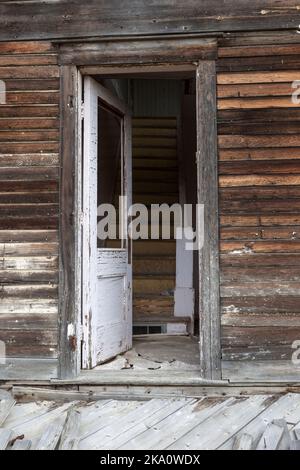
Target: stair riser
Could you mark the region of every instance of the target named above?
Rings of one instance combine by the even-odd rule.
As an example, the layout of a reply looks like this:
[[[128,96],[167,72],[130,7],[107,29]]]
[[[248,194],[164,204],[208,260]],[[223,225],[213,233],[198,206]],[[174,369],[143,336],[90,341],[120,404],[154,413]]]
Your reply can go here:
[[[146,259],[134,259],[133,266],[133,270],[134,274],[160,274],[162,273],[171,275],[175,273],[176,269],[176,259],[166,259],[160,258],[162,259],[156,259],[152,260]]]
[[[170,240],[164,241],[158,241],[148,240],[142,241],[138,240],[133,242],[133,256],[138,255],[155,255],[176,256],[176,246],[175,241]]]
[[[163,279],[153,279],[149,277],[146,277],[142,279],[134,279],[133,284],[133,294],[156,294],[158,295],[167,291],[174,290],[175,284],[175,280],[173,279],[161,278]]]

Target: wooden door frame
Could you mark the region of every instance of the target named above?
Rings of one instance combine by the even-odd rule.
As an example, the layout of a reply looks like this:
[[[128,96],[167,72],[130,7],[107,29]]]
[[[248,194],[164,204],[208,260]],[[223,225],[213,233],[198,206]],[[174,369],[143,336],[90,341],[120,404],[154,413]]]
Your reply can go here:
[[[81,350],[81,277],[80,244],[79,235],[82,221],[80,196],[81,176],[81,101],[81,74],[119,75],[139,73],[180,72],[195,70],[197,86],[197,153],[198,175],[198,202],[205,204],[205,218],[204,241],[199,268],[200,324],[200,369],[202,378],[216,380],[221,378],[220,300],[219,291],[219,271],[218,267],[219,247],[218,186],[216,104],[216,71],[215,64],[217,49],[216,41],[198,38],[192,40],[183,38],[154,40],[151,38],[138,41],[122,40],[108,42],[66,43],[59,46],[61,109],[60,119],[61,133],[60,221],[59,334],[58,375],[60,379],[74,378],[80,373]]]

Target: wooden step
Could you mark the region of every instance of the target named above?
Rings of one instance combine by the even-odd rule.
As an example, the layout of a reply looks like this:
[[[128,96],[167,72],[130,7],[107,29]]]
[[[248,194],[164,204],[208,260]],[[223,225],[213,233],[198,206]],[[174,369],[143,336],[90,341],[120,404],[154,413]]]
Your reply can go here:
[[[146,258],[141,256],[142,257],[137,257],[133,259],[133,269],[134,275],[160,274],[161,275],[167,274],[168,275],[173,275],[176,271],[176,261],[175,257],[150,257]]]
[[[133,195],[133,203],[137,203],[147,205],[145,206],[149,206],[152,204],[166,204],[171,205],[175,203],[178,203],[179,198],[178,194],[161,194],[157,193],[159,194],[149,194],[141,195],[143,194]]]
[[[161,137],[142,136],[138,137],[133,137],[132,140],[133,148],[141,147],[148,148],[154,147],[157,148],[157,147],[162,148],[177,148],[177,138],[175,137]]]
[[[134,117],[132,120],[133,127],[161,127],[168,128],[166,127],[172,128],[177,127],[177,119],[175,116],[174,118],[170,117],[158,117],[154,118],[144,117]]]
[[[176,181],[177,183],[178,177],[178,171],[176,167],[169,167],[167,168],[143,168],[133,169],[133,181],[144,181],[146,182],[155,180],[165,182],[165,181],[172,182]]]
[[[170,128],[160,127],[137,127],[133,126],[133,130],[132,133],[133,137],[176,137],[177,135],[177,129],[174,127]]]
[[[164,181],[158,181],[154,178],[152,181],[150,178],[146,181],[141,181],[137,180],[133,182],[133,193],[144,194],[153,194],[157,193],[162,195],[161,199],[164,200],[164,194],[173,193],[178,194],[178,181],[175,180],[171,181],[168,180]]]
[[[163,157],[155,159],[151,157],[146,157],[148,158],[135,158],[133,161],[133,169],[148,168],[163,168],[176,167],[177,165],[177,161],[169,159],[163,158]]]
[[[136,295],[135,293],[133,300],[133,312],[134,318],[143,317],[152,317],[156,322],[161,317],[172,317],[174,312],[174,300],[173,296],[142,295]]]
[[[147,148],[141,147],[137,147],[132,149],[132,152],[133,160],[138,160],[141,158],[152,158],[156,160],[163,159],[167,159],[173,161],[177,161],[177,149],[175,148],[161,148],[151,147]]]
[[[153,275],[147,274],[149,275],[136,275],[133,280],[133,291],[134,295],[137,294],[155,294],[159,295],[165,293],[173,292],[175,287],[175,275],[169,275],[165,274],[161,275]]]
[[[176,256],[176,240],[137,240],[133,242],[133,256],[138,255],[162,255],[169,256],[171,255]]]

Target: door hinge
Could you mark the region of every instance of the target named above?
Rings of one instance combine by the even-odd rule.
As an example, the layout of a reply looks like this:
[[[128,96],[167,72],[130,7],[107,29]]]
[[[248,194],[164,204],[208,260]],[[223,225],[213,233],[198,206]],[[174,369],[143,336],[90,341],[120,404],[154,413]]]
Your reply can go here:
[[[76,351],[77,347],[77,339],[76,335],[73,335],[69,336],[69,344],[71,351]]]

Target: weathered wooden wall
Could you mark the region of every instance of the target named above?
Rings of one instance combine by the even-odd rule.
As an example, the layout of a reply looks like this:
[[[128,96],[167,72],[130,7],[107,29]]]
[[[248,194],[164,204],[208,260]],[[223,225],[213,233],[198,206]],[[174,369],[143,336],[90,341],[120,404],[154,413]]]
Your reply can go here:
[[[291,43],[298,40],[297,34],[275,39],[271,35],[264,39],[244,37],[220,40],[218,67],[218,125],[220,192],[221,254],[222,334],[223,360],[266,360],[291,359],[293,341],[300,338],[300,231],[300,107],[291,101],[292,81],[299,79],[300,45]]]
[[[300,339],[300,245],[299,238],[300,216],[300,108],[291,102],[292,82],[299,79],[300,57],[299,35],[282,33],[276,35],[244,34],[219,38],[218,79],[218,120],[220,184],[222,341],[222,352],[224,360],[275,360],[291,358],[293,340]],[[8,355],[16,357],[57,357],[58,258],[59,110],[59,73],[55,48],[49,42],[1,42],[0,47],[0,79],[5,81],[7,89],[7,104],[0,108],[0,339],[6,342]],[[285,15],[291,15],[293,2],[285,2],[286,10],[280,17],[281,25],[285,25]],[[12,29],[6,28],[4,34],[19,35]],[[24,2],[27,8],[33,8],[35,2]],[[8,11],[10,7],[6,2],[0,9]],[[44,2],[48,9],[56,3]],[[279,22],[278,17],[272,24],[272,29]],[[69,37],[79,36],[76,30]],[[6,20],[5,14],[0,22]]]
[[[79,0],[44,0],[18,1],[0,2],[0,40],[84,38],[88,37],[107,36],[143,35],[156,34],[200,33],[230,31],[268,30],[292,28],[298,28],[299,22],[299,0],[228,0],[224,1],[216,0],[189,0],[185,2],[178,0],[89,0],[83,2]]]
[[[17,357],[56,357],[57,333],[58,235],[59,123],[58,117],[59,107],[59,72],[55,50],[50,43],[42,42],[37,43],[33,42],[21,43],[8,42],[0,44],[0,79],[6,83],[6,105],[0,105],[0,340],[5,341],[8,356]]]

